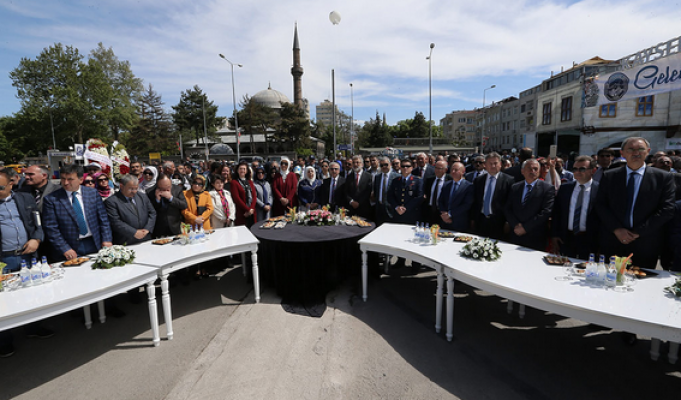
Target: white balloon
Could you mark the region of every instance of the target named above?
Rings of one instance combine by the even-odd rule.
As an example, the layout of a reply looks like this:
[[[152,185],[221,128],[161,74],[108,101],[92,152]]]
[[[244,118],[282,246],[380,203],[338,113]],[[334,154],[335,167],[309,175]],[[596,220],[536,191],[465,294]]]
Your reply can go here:
[[[339,24],[339,23],[341,20],[341,14],[336,11],[332,11],[329,15],[329,20],[335,25]]]

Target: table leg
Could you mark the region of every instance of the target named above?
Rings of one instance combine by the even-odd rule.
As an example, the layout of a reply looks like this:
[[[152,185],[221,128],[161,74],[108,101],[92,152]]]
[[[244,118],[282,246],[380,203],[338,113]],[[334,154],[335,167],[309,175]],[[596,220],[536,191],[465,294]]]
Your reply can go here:
[[[90,306],[89,304],[83,307],[85,321],[85,325],[86,329],[91,329],[92,323]]]
[[[508,301],[507,306],[507,313],[510,314],[512,313],[513,309],[513,301],[509,300],[506,301]]]
[[[525,315],[525,306],[524,304],[520,304],[519,307],[519,315],[520,319],[523,319]]]
[[[659,357],[659,352],[661,341],[658,339],[652,338],[651,341],[651,347],[650,354],[651,358],[653,361],[657,361]]]
[[[154,281],[147,282],[147,292],[149,300],[148,303],[149,312],[151,329],[152,329],[153,341],[154,346],[159,346],[160,342],[159,326],[158,322],[157,305],[155,297],[155,290]],[[165,322],[168,324],[168,321]]]
[[[162,303],[164,319],[166,325],[166,329],[167,335],[168,340],[172,340],[174,335],[173,328],[173,323],[171,302],[171,298],[169,292],[168,273],[161,273],[159,277],[161,282],[162,296]]]
[[[367,300],[367,283],[368,275],[367,254],[365,250],[362,250],[362,271],[361,269],[362,281],[363,301],[366,302]]]
[[[678,357],[679,343],[675,342],[669,342],[669,347],[668,360],[670,364],[676,364]]]
[[[392,257],[393,256],[386,254],[385,254],[383,255],[384,259],[384,272],[387,276],[389,273],[390,262]]]
[[[106,320],[105,305],[104,301],[102,300],[97,303],[98,306],[99,316],[100,323],[104,324]]]
[[[436,333],[440,333],[441,329],[442,305],[443,290],[444,278],[442,268],[440,265],[437,270],[437,279],[436,302],[436,318],[435,327]]]
[[[241,254],[242,264],[242,269],[244,277],[248,276],[247,275],[246,266],[246,260],[245,253],[243,253]]]
[[[453,295],[454,287],[454,278],[447,276],[447,295],[446,314],[447,312],[446,321],[446,337],[448,341],[452,341],[453,337],[453,315],[454,299]]]
[[[252,261],[252,266],[253,282],[255,294],[255,302],[259,304],[260,298],[260,291],[259,276],[259,272],[257,260],[257,249],[256,251],[252,251],[251,255]]]

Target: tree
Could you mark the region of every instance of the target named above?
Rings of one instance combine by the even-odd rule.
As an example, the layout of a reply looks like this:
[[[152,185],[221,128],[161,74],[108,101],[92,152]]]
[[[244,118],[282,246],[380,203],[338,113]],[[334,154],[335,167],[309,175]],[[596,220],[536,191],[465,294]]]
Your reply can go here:
[[[129,61],[120,61],[110,46],[107,50],[100,41],[97,48],[90,52],[90,62],[97,64],[104,74],[106,83],[106,91],[100,111],[102,117],[109,127],[113,139],[117,140],[120,132],[131,128],[136,118],[135,101],[143,91],[142,80],[135,77],[131,70]]]
[[[23,158],[25,154],[19,150],[19,145],[23,138],[23,136],[15,134],[17,131],[17,117],[4,116],[6,117],[0,117],[0,160],[11,160],[13,156],[19,159]],[[14,138],[11,140],[7,138]]]
[[[153,90],[153,86],[149,84],[148,88],[136,102],[137,106],[136,115],[137,120],[129,133],[124,133],[122,137],[122,142],[125,143],[129,154],[134,155],[145,155],[152,152],[160,152],[164,155],[170,155],[178,153],[173,129],[171,116],[164,111],[162,97]]]
[[[309,150],[314,153],[310,139],[311,129],[309,120],[306,116],[304,109],[292,103],[282,103],[281,118],[275,136],[280,139],[289,141],[297,154],[304,155],[308,153],[304,150]]]
[[[358,140],[362,147],[384,147],[389,145],[392,143],[392,139],[390,135],[390,130],[388,126],[384,124],[377,110],[375,119],[371,119],[365,123],[360,131]]]
[[[268,139],[268,128],[275,128],[277,121],[280,117],[275,110],[269,107],[252,100],[248,95],[245,95],[240,104],[241,109],[237,113],[240,130],[244,132],[251,140],[251,149],[253,149],[253,135],[258,133],[264,135],[266,142]],[[230,124],[235,125],[234,117],[230,117]]]
[[[413,119],[409,119],[400,121],[393,127],[391,129],[392,136],[400,138],[422,138],[429,137],[429,124],[422,113],[417,111]],[[433,127],[433,136],[435,136],[435,124]]]
[[[172,107],[174,111],[172,118],[180,133],[188,137],[193,134],[196,138],[197,146],[199,145],[199,139],[204,136],[204,109],[205,111],[205,119],[206,133],[209,135],[215,133],[220,126],[224,123],[224,117],[217,117],[218,106],[214,105],[214,102],[208,100],[207,95],[203,93],[199,86],[195,85],[192,89],[188,89],[182,93],[178,104]]]

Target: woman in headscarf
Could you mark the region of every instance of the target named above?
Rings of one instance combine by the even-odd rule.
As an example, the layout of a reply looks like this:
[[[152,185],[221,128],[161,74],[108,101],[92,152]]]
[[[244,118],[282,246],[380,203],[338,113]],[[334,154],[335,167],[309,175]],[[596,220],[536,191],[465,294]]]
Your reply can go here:
[[[83,176],[83,184],[81,185],[94,189],[96,186],[96,182],[94,177],[93,174],[91,174],[85,173]]]
[[[155,167],[147,166],[143,171],[143,180],[139,182],[139,186],[138,190],[145,191],[152,187],[156,185],[157,180],[158,176],[158,171]]]
[[[323,182],[316,178],[316,173],[315,168],[311,166],[307,166],[304,171],[304,178],[300,180],[298,187],[298,195],[299,203],[310,209],[315,209],[318,205],[319,191]]]
[[[298,206],[297,192],[298,178],[296,174],[289,171],[290,161],[287,157],[282,157],[280,161],[280,168],[279,172],[276,176],[272,189],[274,194],[273,216],[277,216],[284,215],[288,208]]]
[[[235,175],[230,183],[231,187],[231,192],[236,208],[235,225],[238,226],[244,225],[250,228],[256,221],[256,192],[253,181],[251,179],[250,170],[246,162],[241,162],[237,167]]]
[[[210,216],[211,225],[214,229],[232,226],[235,218],[236,212],[235,206],[229,191],[225,190],[225,183],[222,176],[214,173],[211,177],[212,187],[211,191],[209,192],[213,202],[214,208],[213,214]]]
[[[210,217],[214,211],[213,202],[208,192],[205,192],[205,183],[206,179],[202,175],[198,175],[191,181],[191,188],[183,192],[186,200],[187,206],[182,212],[185,222],[193,226],[197,224],[202,224],[205,231],[206,230],[211,229]]]
[[[257,220],[260,221],[270,218],[270,212],[273,199],[271,186],[266,179],[265,170],[261,165],[255,169],[255,178],[254,180],[256,192],[256,212]]]
[[[109,180],[106,174],[101,172],[97,172],[92,175],[96,183],[96,188],[99,194],[103,200],[111,196],[113,193],[109,184]]]

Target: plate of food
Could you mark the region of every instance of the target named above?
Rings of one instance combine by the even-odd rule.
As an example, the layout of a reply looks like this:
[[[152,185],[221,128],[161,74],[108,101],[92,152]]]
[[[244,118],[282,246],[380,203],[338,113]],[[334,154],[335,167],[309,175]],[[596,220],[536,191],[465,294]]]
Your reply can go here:
[[[342,221],[345,225],[349,226],[353,226],[357,225],[357,221],[356,221],[352,219],[346,218],[346,219]]]
[[[585,268],[579,268],[575,266],[572,271],[572,274],[578,276],[585,276]]]
[[[439,232],[438,233],[438,237],[443,238],[455,238],[456,236],[457,235],[453,232],[447,231],[441,231]]]
[[[365,220],[363,217],[357,216],[352,216],[351,219],[356,222],[362,221],[366,221]]]
[[[282,220],[282,221],[277,222],[275,226],[273,227],[276,229],[282,229],[286,226],[287,222]]]
[[[371,223],[367,222],[363,220],[357,220],[356,223],[359,227],[371,227]]]
[[[544,262],[548,264],[549,265],[556,266],[560,266],[568,264],[570,264],[570,261],[568,257],[564,256],[551,255],[547,255],[543,257]]]
[[[79,257],[63,262],[62,265],[65,266],[77,266],[89,261],[89,257]]]
[[[174,238],[162,238],[160,239],[156,239],[152,241],[152,244],[157,245],[163,245],[168,244],[174,241]]]
[[[268,219],[268,221],[273,222],[277,222],[285,219],[286,217],[283,215],[275,217],[273,217]]]
[[[633,271],[634,274],[637,278],[642,279],[658,276],[659,274],[646,269],[643,269],[637,266],[633,266],[628,269],[628,270]]]
[[[268,229],[269,229],[275,226],[276,222],[274,221],[269,221],[267,222],[261,226],[261,228]]]
[[[457,235],[456,237],[455,235],[453,240],[456,242],[462,242],[466,243],[472,241],[473,239],[473,237],[472,236],[462,235]]]

